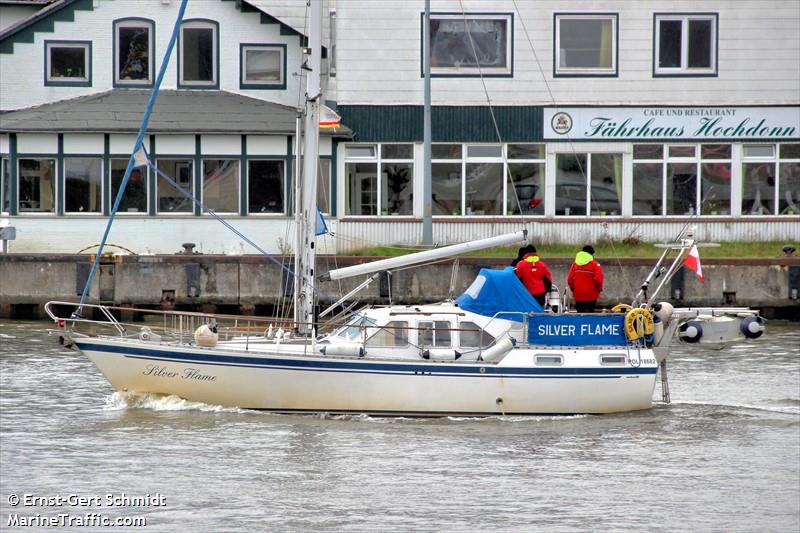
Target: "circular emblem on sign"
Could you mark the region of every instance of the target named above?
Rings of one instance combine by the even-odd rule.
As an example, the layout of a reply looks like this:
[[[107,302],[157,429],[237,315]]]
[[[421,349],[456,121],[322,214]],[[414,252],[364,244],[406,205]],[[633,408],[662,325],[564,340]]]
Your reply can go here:
[[[565,112],[557,112],[552,118],[551,123],[551,127],[554,132],[560,135],[563,135],[567,133],[571,130],[573,123],[571,116]]]

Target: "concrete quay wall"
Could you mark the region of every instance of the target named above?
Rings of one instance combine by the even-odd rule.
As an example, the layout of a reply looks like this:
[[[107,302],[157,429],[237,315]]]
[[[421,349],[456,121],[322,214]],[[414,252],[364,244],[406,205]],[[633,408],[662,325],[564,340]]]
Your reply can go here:
[[[141,256],[131,255],[104,258],[91,286],[88,302],[167,309],[194,309],[212,312],[268,314],[292,294],[291,276],[277,264],[261,256],[178,255]],[[692,272],[682,269],[669,285],[655,298],[683,306],[720,305],[748,306],[762,309],[765,315],[800,320],[800,257],[782,257],[771,259],[703,259],[705,282],[700,282]],[[0,256],[0,317],[42,317],[42,304],[50,300],[78,301],[91,267],[91,256],[82,255],[10,254]],[[509,259],[468,257],[460,259],[454,289],[450,290],[453,267],[451,263],[417,266],[382,276],[357,295],[361,302],[377,304],[396,303],[416,304],[440,300],[461,294],[473,280],[480,268],[500,268],[509,264]],[[613,260],[600,258],[607,282],[600,303],[603,307],[630,301],[653,266],[652,260],[640,259]],[[363,277],[320,283],[322,306],[328,297],[337,298],[363,281]],[[319,256],[318,273],[374,259],[348,256]],[[547,261],[557,285],[564,289],[571,259],[550,257]]]

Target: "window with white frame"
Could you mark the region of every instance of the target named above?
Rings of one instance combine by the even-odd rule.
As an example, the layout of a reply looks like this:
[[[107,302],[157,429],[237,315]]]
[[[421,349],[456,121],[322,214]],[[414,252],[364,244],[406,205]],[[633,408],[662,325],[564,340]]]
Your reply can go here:
[[[584,216],[588,214],[597,216],[620,215],[622,199],[622,153],[564,153],[556,155],[556,202],[555,211],[557,215],[572,216]]]
[[[121,19],[114,22],[114,34],[115,54],[114,58],[115,80],[116,85],[151,85],[153,81],[153,63],[152,59],[154,35],[152,21],[144,19]]]
[[[741,215],[800,215],[800,143],[776,144],[743,144],[742,151]]]
[[[800,214],[800,143],[795,143],[791,144],[779,144],[779,161],[778,206],[778,215],[796,215]]]
[[[285,67],[286,63],[286,45],[280,44],[240,44],[240,51],[241,78],[240,82],[241,88],[251,88],[282,89],[286,87]]]
[[[71,85],[86,86],[91,83],[91,41],[45,41],[45,70],[46,74],[45,85]]]
[[[345,147],[345,179],[346,215],[412,215],[413,185],[414,181],[413,144],[370,144],[368,145],[349,145]]]
[[[654,75],[670,76],[717,75],[717,37],[718,14],[663,14],[655,13],[654,18]]]
[[[64,212],[69,214],[86,213],[99,213],[102,209],[102,158],[64,158]]]
[[[636,216],[659,216],[663,214],[664,156],[664,144],[633,144],[632,214]]]
[[[508,173],[509,183],[507,187],[507,194],[506,215],[522,214],[531,215],[544,215],[545,201],[545,144],[507,144]]]
[[[430,15],[430,54],[431,74],[439,76],[510,76],[513,72],[513,16],[509,14],[486,14],[482,13],[462,14],[434,14]]]
[[[250,159],[248,163],[248,214],[282,214],[286,213],[285,194],[285,162],[281,160],[274,160]]]
[[[28,212],[51,213],[55,212],[55,201],[56,161],[52,158],[26,158],[18,159],[18,200],[19,212]]]
[[[617,76],[617,14],[555,14],[554,75],[593,76]]]
[[[185,21],[181,26],[181,31],[179,43],[179,85],[189,87],[214,87],[218,85],[218,24],[212,21],[198,20]]]

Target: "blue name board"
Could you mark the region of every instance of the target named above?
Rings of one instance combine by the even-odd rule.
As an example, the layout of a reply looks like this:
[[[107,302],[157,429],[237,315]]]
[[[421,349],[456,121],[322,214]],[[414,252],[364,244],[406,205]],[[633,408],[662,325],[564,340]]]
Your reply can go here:
[[[627,343],[624,333],[624,315],[535,315],[529,318],[528,325],[528,343],[538,345],[578,346],[601,345],[623,345]]]

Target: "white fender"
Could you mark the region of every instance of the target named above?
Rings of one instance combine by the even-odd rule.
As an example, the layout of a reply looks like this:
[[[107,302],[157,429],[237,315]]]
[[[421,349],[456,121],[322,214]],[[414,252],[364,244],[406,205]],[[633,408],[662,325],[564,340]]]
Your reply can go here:
[[[365,355],[363,346],[352,344],[328,344],[320,347],[319,352],[323,355],[355,356],[362,357]]]
[[[422,356],[424,359],[445,360],[456,360],[461,357],[462,354],[458,351],[454,349],[438,348],[423,349]]]
[[[652,309],[655,316],[659,317],[663,323],[668,323],[672,315],[674,310],[674,306],[667,302],[660,302],[655,304]]]
[[[481,358],[485,361],[493,361],[498,360],[504,356],[514,348],[515,344],[515,340],[507,336],[506,336],[487,349],[481,352]]]
[[[658,314],[656,314],[654,320],[654,329],[653,346],[659,346],[663,337],[664,333],[664,323]]]
[[[218,342],[218,333],[211,328],[208,324],[203,324],[196,329],[194,336],[196,345],[206,347],[215,347]]]

